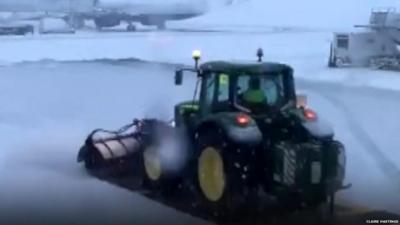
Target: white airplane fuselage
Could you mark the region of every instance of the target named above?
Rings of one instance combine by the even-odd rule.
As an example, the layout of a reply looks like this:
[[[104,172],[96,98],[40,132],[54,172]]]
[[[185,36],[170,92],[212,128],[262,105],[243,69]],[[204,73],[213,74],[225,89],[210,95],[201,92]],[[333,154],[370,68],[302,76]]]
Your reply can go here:
[[[208,3],[204,0],[175,0],[171,1],[159,0],[146,0],[148,1],[140,0],[97,0],[94,5],[98,8],[132,14],[161,14],[165,15],[172,14],[192,14],[196,15],[205,13],[208,9]]]
[[[44,12],[42,11],[49,12],[68,12],[69,10],[73,10],[77,12],[86,12],[92,10],[93,6],[93,0],[0,0],[0,11],[5,12]]]
[[[167,20],[180,20],[195,17],[205,13],[209,9],[206,0],[117,0],[0,0],[0,12],[28,13],[35,14],[44,13],[31,19],[53,14],[54,15],[64,14],[65,18],[73,14],[76,20],[93,20],[98,28],[117,26],[123,21],[130,23],[135,22],[139,22],[145,25],[154,25],[160,28],[164,28]]]

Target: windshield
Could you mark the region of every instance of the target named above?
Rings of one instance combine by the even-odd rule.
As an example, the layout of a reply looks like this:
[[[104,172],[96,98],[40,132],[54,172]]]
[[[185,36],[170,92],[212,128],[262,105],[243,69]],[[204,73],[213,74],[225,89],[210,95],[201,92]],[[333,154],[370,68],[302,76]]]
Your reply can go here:
[[[286,103],[285,99],[288,99],[286,95],[283,74],[240,74],[214,73],[210,73],[205,80],[205,86],[206,90],[204,98],[205,108],[207,108],[206,113],[211,110],[215,112],[220,111],[227,111],[231,110],[232,106],[238,110],[246,112],[250,112],[259,114],[279,108]]]
[[[241,105],[251,109],[262,107],[262,108],[279,106],[285,98],[285,92],[284,92],[282,75],[278,74],[269,74],[257,76],[247,74],[243,74],[238,77],[236,84],[237,89],[236,96],[236,102]]]

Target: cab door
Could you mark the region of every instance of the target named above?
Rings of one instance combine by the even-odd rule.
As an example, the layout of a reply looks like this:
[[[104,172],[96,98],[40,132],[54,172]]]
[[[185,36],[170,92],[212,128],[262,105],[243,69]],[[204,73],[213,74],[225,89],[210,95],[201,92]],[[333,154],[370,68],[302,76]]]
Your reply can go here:
[[[194,127],[196,119],[198,118],[200,109],[199,101],[185,101],[175,106],[175,124],[177,128],[189,128],[190,130]]]

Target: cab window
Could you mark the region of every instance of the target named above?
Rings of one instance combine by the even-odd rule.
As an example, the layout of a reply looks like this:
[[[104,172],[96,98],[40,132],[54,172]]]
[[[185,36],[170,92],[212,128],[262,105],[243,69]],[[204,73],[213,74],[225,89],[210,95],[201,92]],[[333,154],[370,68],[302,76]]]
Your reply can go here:
[[[209,74],[211,75],[207,76],[203,82],[205,82],[206,89],[206,93],[204,97],[204,107],[205,113],[208,113],[211,109],[214,102],[215,92],[216,88],[216,84],[215,80],[216,76],[215,74]]]
[[[230,105],[229,102],[229,96],[230,78],[228,74],[222,73],[211,73],[204,79],[206,90],[204,98],[204,104],[205,108],[203,111],[204,113],[208,113],[212,110],[214,112],[228,110]]]
[[[337,38],[337,46],[338,48],[347,49],[349,48],[349,36],[347,35],[338,35]]]
[[[226,74],[220,74],[219,77],[218,97],[217,100],[219,102],[225,102],[229,100],[229,76]]]

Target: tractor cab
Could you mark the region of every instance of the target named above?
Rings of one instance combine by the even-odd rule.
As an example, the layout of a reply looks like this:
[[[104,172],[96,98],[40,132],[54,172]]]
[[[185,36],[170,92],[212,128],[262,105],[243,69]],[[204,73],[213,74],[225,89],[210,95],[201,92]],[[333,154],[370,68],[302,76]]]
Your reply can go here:
[[[195,69],[181,69],[176,72],[175,83],[181,86],[183,78],[183,74],[186,70],[197,74],[197,84],[193,99],[177,104],[175,108],[175,118],[177,127],[183,124],[192,124],[206,117],[220,113],[243,113],[253,116],[265,116],[273,114],[277,112],[284,106],[296,102],[296,98],[293,77],[293,72],[292,68],[284,64],[263,62],[261,60],[252,62],[218,61],[214,61],[208,62],[198,65],[200,54],[195,52],[194,57],[196,64]]]

